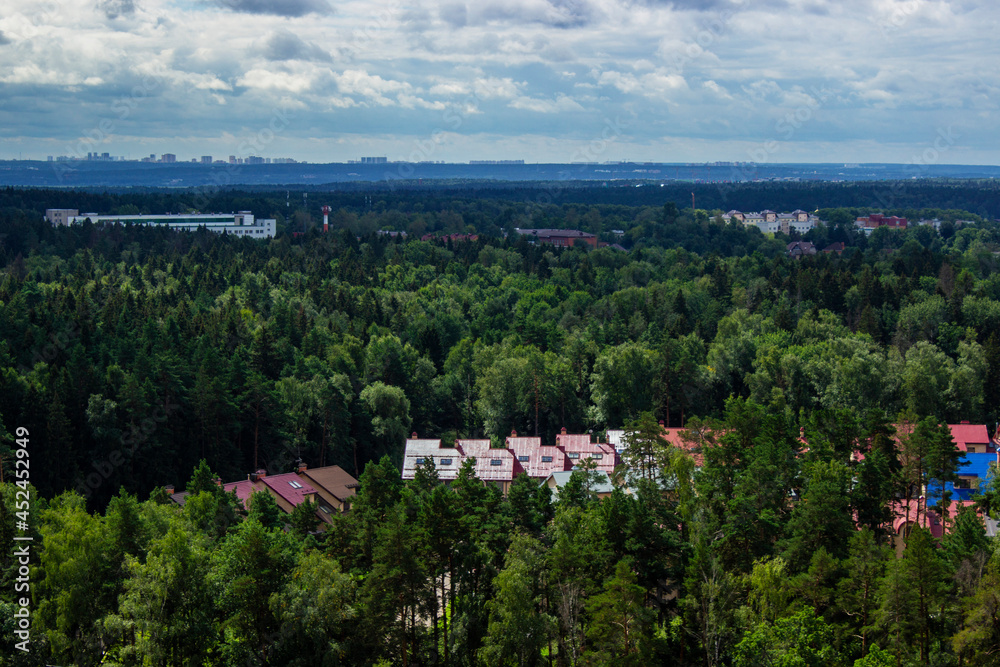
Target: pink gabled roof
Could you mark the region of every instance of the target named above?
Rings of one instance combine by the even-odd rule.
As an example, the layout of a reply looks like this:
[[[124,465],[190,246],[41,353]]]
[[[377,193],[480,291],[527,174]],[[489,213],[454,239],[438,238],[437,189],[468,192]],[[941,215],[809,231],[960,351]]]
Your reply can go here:
[[[564,428],[561,433],[556,435],[555,440],[555,444],[558,446],[573,445],[588,445],[592,442],[590,434],[568,434]]]
[[[296,473],[292,472],[265,477],[260,481],[282,498],[293,506],[297,506],[306,500],[305,495],[316,496],[316,490]]]
[[[511,450],[499,448],[492,448],[490,440],[486,439],[456,441],[458,446],[465,456],[475,458],[475,470],[477,478],[483,481],[513,481],[514,477],[524,470]]]
[[[427,439],[411,438],[406,441],[404,455],[402,475],[402,479],[413,479],[418,465],[417,461],[428,458],[432,458],[440,480],[445,481],[454,480],[461,465],[462,453],[458,448],[441,447],[441,439]]]
[[[236,482],[224,484],[223,487],[224,491],[229,492],[235,491],[238,498],[245,509],[249,508],[249,500],[252,493],[259,490],[263,490],[263,488],[249,480],[241,480]]]
[[[568,469],[567,459],[564,451],[559,447],[548,445],[541,445],[541,437],[523,437],[511,436],[506,439],[507,449],[511,451],[523,469],[530,477],[542,479],[547,478],[552,472],[561,471]],[[543,457],[550,457],[551,461],[543,461]]]
[[[975,424],[961,423],[959,424],[949,424],[949,429],[958,449],[964,452],[968,451],[967,444],[981,444],[992,445],[987,426],[980,424]]]
[[[574,467],[587,458],[593,458],[596,464],[596,470],[609,474],[613,473],[618,458],[613,446],[606,443],[572,442],[560,446],[566,453],[569,466]]]

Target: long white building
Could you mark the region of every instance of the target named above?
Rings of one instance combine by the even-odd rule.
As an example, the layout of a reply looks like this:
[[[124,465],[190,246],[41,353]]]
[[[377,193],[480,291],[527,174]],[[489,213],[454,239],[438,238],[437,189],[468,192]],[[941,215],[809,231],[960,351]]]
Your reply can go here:
[[[45,217],[52,225],[66,225],[82,223],[88,219],[92,222],[153,225],[163,225],[175,230],[194,231],[203,226],[209,231],[222,234],[231,234],[243,237],[258,238],[274,238],[276,233],[276,221],[272,219],[256,219],[250,211],[241,211],[236,213],[136,215],[101,215],[94,213],[79,214],[77,210],[69,209],[47,209]]]

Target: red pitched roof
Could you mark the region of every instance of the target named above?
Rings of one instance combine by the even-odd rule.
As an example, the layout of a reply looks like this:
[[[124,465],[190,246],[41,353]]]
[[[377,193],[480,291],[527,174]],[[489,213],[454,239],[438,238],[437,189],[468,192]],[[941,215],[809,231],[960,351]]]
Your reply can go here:
[[[978,424],[961,423],[959,424],[949,424],[949,429],[958,449],[964,452],[968,451],[967,444],[974,444],[992,446],[988,430],[986,425]]]
[[[265,477],[260,481],[293,506],[297,506],[306,500],[305,495],[316,496],[316,490],[295,472]]]

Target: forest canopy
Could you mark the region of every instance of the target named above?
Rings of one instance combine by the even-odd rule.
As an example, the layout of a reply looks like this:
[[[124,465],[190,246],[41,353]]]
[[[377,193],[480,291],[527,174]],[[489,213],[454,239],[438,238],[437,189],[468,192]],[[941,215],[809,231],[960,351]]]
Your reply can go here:
[[[998,562],[974,512],[949,516],[950,533],[941,541],[917,528],[894,557],[886,503],[921,482],[951,480],[955,462],[943,456],[914,474],[887,443],[897,423],[921,424],[930,444],[940,423],[993,424],[1000,418],[1000,227],[992,218],[996,194],[979,208],[879,208],[911,219],[940,218],[945,224],[860,234],[852,220],[876,208],[831,207],[817,212],[828,223],[805,236],[821,248],[840,240],[846,249],[794,259],[785,252],[789,237],[721,221],[721,209],[692,209],[664,199],[652,205],[576,201],[522,202],[457,193],[339,194],[327,235],[312,210],[290,208],[285,192],[74,193],[9,190],[0,193],[0,462],[10,471],[17,426],[31,430],[37,555],[34,596],[37,654],[76,664],[203,664],[543,664],[644,664],[669,659],[685,665],[989,664],[1000,639],[992,619]],[[598,501],[583,470],[558,497],[522,476],[505,496],[473,479],[471,467],[450,487],[440,485],[431,466],[405,485],[398,474],[405,437],[491,438],[497,447],[512,429],[552,442],[560,430],[597,433],[646,421],[685,427],[705,440],[699,473],[688,456],[656,442],[657,476]],[[298,457],[314,466],[339,465],[362,481],[354,508],[318,537],[306,517],[283,517],[263,499],[244,508],[212,484],[200,484],[183,509],[167,502],[159,487],[192,479],[242,479],[255,468],[288,467]],[[244,209],[279,221],[279,237],[266,241],[119,224],[52,228],[40,215],[52,205],[117,213]],[[581,229],[625,248],[535,245],[513,231],[523,227]],[[13,535],[13,486],[4,488],[3,529]],[[16,563],[7,555],[2,575],[8,592]],[[772,209],[800,208],[778,190]],[[990,510],[993,488],[984,488],[980,506]],[[100,484],[81,484],[97,470]],[[869,456],[851,457],[860,442]]]

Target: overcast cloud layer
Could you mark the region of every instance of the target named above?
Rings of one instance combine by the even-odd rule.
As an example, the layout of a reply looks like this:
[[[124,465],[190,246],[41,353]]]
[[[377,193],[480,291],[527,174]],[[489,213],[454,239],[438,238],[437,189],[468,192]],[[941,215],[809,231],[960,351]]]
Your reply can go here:
[[[529,162],[609,161],[910,162],[993,164],[1000,162],[998,4],[971,0],[515,0],[375,2],[303,0],[5,0],[0,23],[0,159],[107,152],[134,157],[171,152],[183,160],[200,155],[290,157],[321,163],[382,154],[393,160],[524,159]]]

